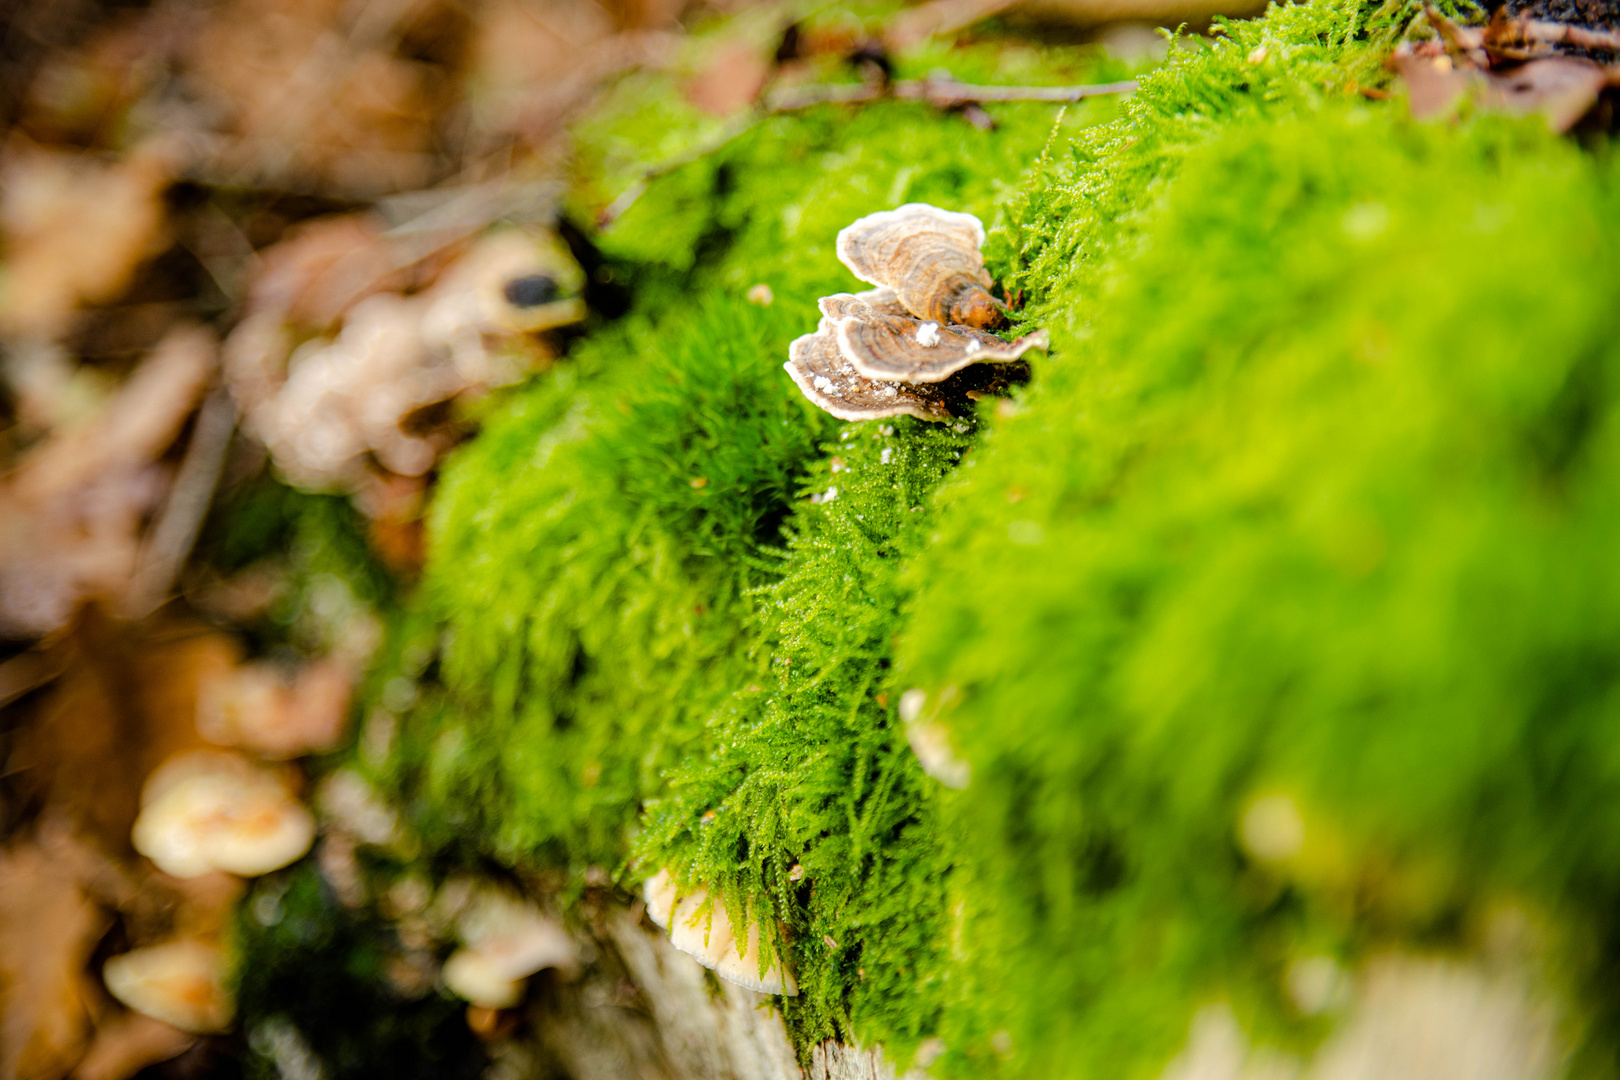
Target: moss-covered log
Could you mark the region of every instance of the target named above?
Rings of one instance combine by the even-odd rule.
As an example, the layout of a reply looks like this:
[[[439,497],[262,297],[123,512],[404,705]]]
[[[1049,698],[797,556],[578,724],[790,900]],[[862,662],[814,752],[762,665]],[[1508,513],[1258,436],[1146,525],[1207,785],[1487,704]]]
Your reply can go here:
[[[1336,978],[1389,949],[1477,955],[1505,924],[1521,927],[1577,1076],[1613,1073],[1620,813],[1619,503],[1620,229],[1608,143],[1584,149],[1530,118],[1475,115],[1415,124],[1381,64],[1416,8],[1314,0],[1179,46],[1126,104],[990,105],[991,133],[905,103],[777,117],[657,182],[601,242],[635,309],[577,344],[568,363],[493,404],[436,497],[428,581],[417,609],[399,618],[375,705],[401,734],[353,763],[407,805],[432,871],[495,864],[552,894],[594,931],[659,868],[712,891],[736,921],[759,921],[801,990],[779,1005],[803,1065],[823,1040],[884,1046],[902,1066],[921,1048],[934,1076],[1154,1077],[1178,1051],[1199,1008],[1224,1001],[1248,1036],[1304,1061],[1336,1026],[1340,998],[1300,993],[1302,970]],[[841,425],[810,408],[779,368],[789,340],[814,326],[816,297],[855,286],[832,255],[834,233],[861,213],[923,200],[993,221],[988,261],[1024,328],[1049,327],[1054,345],[1029,390],[953,427],[902,420]],[[1058,52],[1038,59],[952,58],[958,78],[1074,81],[1122,74]],[[940,725],[973,772],[960,792],[927,777],[909,749],[898,703],[908,689],[915,720]],[[400,674],[429,688],[418,700],[385,705],[382,689]],[[756,282],[770,285],[771,307],[743,299]]]

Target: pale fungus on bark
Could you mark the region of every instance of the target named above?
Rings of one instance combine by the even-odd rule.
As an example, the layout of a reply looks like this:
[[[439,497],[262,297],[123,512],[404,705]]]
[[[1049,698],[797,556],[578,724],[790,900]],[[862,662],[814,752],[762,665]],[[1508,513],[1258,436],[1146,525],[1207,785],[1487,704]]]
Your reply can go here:
[[[441,974],[447,988],[473,1005],[493,1009],[510,1008],[523,997],[525,979],[546,967],[572,971],[578,963],[576,945],[563,927],[530,902],[490,886],[472,886],[456,917],[457,935],[463,945],[446,960]]]
[[[722,978],[762,993],[797,997],[798,991],[793,975],[781,958],[773,957],[762,975],[760,971],[761,930],[759,922],[750,922],[739,936],[722,903],[717,900],[712,902],[706,889],[699,888],[682,897],[669,870],[663,869],[645,882],[644,892],[649,918],[669,933],[671,943]]]
[[[1005,323],[1004,307],[988,291],[992,281],[985,269],[981,250],[985,237],[982,223],[973,215],[942,210],[927,204],[914,203],[863,217],[839,232],[836,245],[837,257],[861,280],[893,290],[910,315],[942,324],[963,324],[983,329],[992,329]]]
[[[165,872],[180,878],[197,877],[217,869],[245,877],[258,876],[290,864],[310,850],[316,831],[314,816],[294,798],[276,774],[232,753],[196,750],[170,759],[149,777],[143,791],[142,808],[132,831],[133,846]]]
[[[234,1004],[226,988],[226,961],[223,949],[214,943],[193,939],[182,939],[125,953],[107,960],[103,970],[104,981],[111,995],[136,1012],[192,1033],[216,1032],[228,1028],[234,1014]]]
[[[554,353],[535,333],[582,320],[584,275],[555,234],[515,229],[495,232],[478,240],[427,289],[410,295],[385,291],[365,297],[342,312],[342,327],[335,337],[315,337],[292,349],[301,334],[286,305],[264,300],[249,312],[223,348],[226,381],[243,414],[245,427],[265,443],[278,469],[293,485],[309,489],[361,491],[373,462],[404,478],[423,476],[454,441],[452,433],[421,429],[420,418],[430,406],[514,382]]]

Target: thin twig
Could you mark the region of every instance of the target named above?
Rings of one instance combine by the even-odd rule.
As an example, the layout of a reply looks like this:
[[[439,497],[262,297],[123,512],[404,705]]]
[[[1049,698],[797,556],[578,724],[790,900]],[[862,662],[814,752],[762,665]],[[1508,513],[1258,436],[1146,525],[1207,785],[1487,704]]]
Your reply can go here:
[[[918,101],[946,110],[962,109],[986,102],[1022,102],[1073,103],[1089,97],[1135,92],[1139,84],[1133,80],[1110,83],[1052,87],[984,86],[961,83],[945,77],[889,83],[859,83],[817,84],[786,89],[767,96],[760,105],[726,128],[716,137],[642,172],[626,189],[598,214],[597,227],[606,229],[637,201],[651,181],[713,152],[749,130],[764,116],[796,111],[822,104],[864,104],[884,100]]]
[[[767,111],[774,113],[788,112],[828,103],[865,103],[889,98],[908,101],[921,101],[943,109],[958,108],[970,103],[1019,102],[1073,103],[1088,97],[1134,92],[1138,84],[1133,80],[1112,83],[1049,87],[1003,86],[979,86],[946,79],[925,79],[894,82],[890,84],[822,84],[788,89],[771,96],[766,103]]]
[[[1508,44],[1543,45],[1565,45],[1596,52],[1620,53],[1620,33],[1581,26],[1535,20],[1510,20],[1499,26],[1493,26],[1487,36],[1487,47],[1500,40]]]
[[[167,502],[143,546],[139,567],[125,595],[122,614],[130,618],[141,618],[157,608],[167,596],[197,538],[219,480],[236,422],[235,406],[226,390],[219,386],[205,399]]]
[[[0,663],[0,708],[59,677],[67,669],[68,661],[60,648],[40,647],[20,654]]]
[[[1427,20],[1440,36],[1453,57],[1465,59],[1475,67],[1488,68],[1488,60],[1483,46],[1485,35],[1483,28],[1473,27],[1463,27],[1447,17],[1430,3],[1425,3],[1424,10]]]

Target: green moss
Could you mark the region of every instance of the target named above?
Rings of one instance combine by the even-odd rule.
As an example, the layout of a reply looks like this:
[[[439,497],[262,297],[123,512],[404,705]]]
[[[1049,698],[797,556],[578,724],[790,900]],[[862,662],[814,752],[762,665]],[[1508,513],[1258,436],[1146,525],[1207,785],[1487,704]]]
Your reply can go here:
[[[1129,102],[1072,108],[997,106],[995,133],[906,104],[775,117],[654,184],[601,241],[638,296],[633,316],[583,341],[567,363],[489,409],[483,433],[449,466],[435,504],[426,599],[392,654],[425,687],[380,775],[408,804],[429,850],[464,862],[492,855],[525,871],[609,866],[629,890],[660,865],[770,928],[802,991],[782,1005],[801,1048],[824,1036],[885,1042],[902,1062],[922,1036],[945,1036],[940,1076],[1157,1076],[1200,1003],[1224,998],[1260,1040],[1306,1051],[1327,1025],[1298,1016],[1282,987],[1291,962],[1323,951],[1350,961],[1383,944],[1466,945],[1491,901],[1512,898],[1549,917],[1580,1016],[1595,1030],[1613,1017],[1612,970],[1575,942],[1614,947],[1620,820],[1612,812],[1620,608],[1607,565],[1615,549],[1616,219],[1611,167],[1525,121],[1479,118],[1425,127],[1355,89],[1388,86],[1380,60],[1413,11],[1315,0],[1180,48]],[[975,211],[992,222],[991,269],[1055,341],[1031,391],[973,432],[914,424],[836,426],[803,404],[779,368],[788,341],[814,324],[814,297],[854,285],[831,252],[838,227],[909,199]],[[968,790],[948,794],[921,774],[898,731],[893,704],[915,684],[975,770]],[[1075,81],[1118,74],[1063,53],[988,47],[950,57],[956,75],[988,81]],[[1237,843],[1237,822],[1254,796],[1282,792],[1303,809],[1308,843],[1292,862],[1265,866]],[[1609,1051],[1593,1036],[1578,1067],[1601,1075]],[[778,297],[769,309],[739,299],[757,281]]]
[[[893,728],[894,691],[887,674],[902,594],[895,580],[902,557],[922,543],[927,496],[971,435],[909,421],[846,429],[845,470],[833,477],[823,449],[840,426],[805,402],[780,368],[790,340],[815,325],[817,296],[858,286],[832,254],[836,230],[862,214],[913,198],[994,214],[998,199],[1050,138],[1061,110],[1043,105],[994,106],[999,129],[983,133],[954,116],[896,105],[771,118],[709,157],[658,182],[603,240],[617,277],[636,290],[635,313],[579,343],[567,362],[487,411],[483,432],[448,465],[434,503],[425,598],[412,626],[399,628],[372,701],[400,674],[419,684],[390,754],[364,767],[407,805],[428,849],[464,862],[491,855],[526,871],[563,869],[576,886],[590,864],[620,870],[629,889],[658,864],[715,886],[736,913],[775,911],[805,992],[788,1013],[803,1044],[832,1034],[913,1041],[932,1029],[942,1004],[938,990],[916,995],[919,980],[942,980],[945,847],[931,818],[929,789]],[[1010,74],[1089,79],[1071,51],[1057,67],[1032,50],[1004,56]],[[1069,128],[1108,118],[1117,106],[1107,101],[1066,113]],[[634,869],[625,862],[644,804],[652,808]],[[811,598],[847,611],[832,624],[806,618]],[[777,296],[769,308],[746,303],[740,294],[763,280]],[[839,499],[812,505],[806,485],[841,488]],[[803,885],[786,878],[794,861],[807,869]],[[994,75],[991,51],[979,50],[980,69]]]
[[[937,1025],[946,957],[943,876],[952,859],[933,812],[934,796],[893,720],[898,694],[889,673],[894,634],[900,629],[900,568],[927,536],[929,494],[971,441],[966,424],[950,428],[907,420],[851,425],[808,481],[819,501],[803,503],[792,525],[781,579],[763,591],[753,630],[759,675],[710,720],[713,753],[687,762],[670,779],[668,795],[651,803],[640,848],[648,864],[670,866],[682,880],[720,890],[736,919],[783,920],[788,937],[775,943],[792,961],[800,996],[784,1000],[784,1013],[803,1044],[852,1033],[906,1048]]]
[[[1115,128],[1091,133],[1030,194],[1001,241],[1018,249],[1035,302],[1027,318],[1057,327],[1054,355],[1019,416],[992,425],[978,459],[944,495],[940,537],[917,563],[905,672],[931,694],[976,772],[970,790],[948,800],[947,818],[970,839],[952,889],[966,904],[961,997],[947,1024],[964,1076],[993,1067],[990,1033],[1004,1028],[1017,1076],[1154,1076],[1200,1003],[1225,997],[1262,1038],[1298,1048],[1320,1032],[1295,1014],[1282,985],[1291,961],[1325,949],[1349,959],[1388,942],[1467,945],[1489,903],[1511,897],[1551,917],[1570,947],[1555,955],[1592,1010],[1612,1009],[1590,942],[1612,941],[1620,819],[1602,807],[1615,782],[1617,600],[1610,563],[1618,539],[1615,291],[1620,260],[1611,168],[1526,120],[1417,126],[1399,108],[1357,101],[1320,75],[1355,24],[1326,4],[1280,9],[1151,81]],[[1283,791],[1304,809],[1307,847],[1283,867],[1261,865],[1238,845],[1237,824],[1250,798]],[[1304,76],[1285,94],[1245,59],[1263,42]],[[1600,1072],[1601,1049],[1589,1044],[1583,1069]]]
[[[490,419],[484,434],[448,471],[433,511],[434,562],[428,586],[446,616],[450,638],[443,671],[463,717],[477,721],[476,739],[442,731],[433,767],[471,825],[505,858],[547,863],[618,862],[622,835],[642,792],[653,788],[698,731],[716,696],[735,682],[732,645],[747,607],[742,593],[758,580],[762,544],[773,542],[802,464],[812,456],[819,423],[762,360],[783,348],[795,329],[786,311],[717,298],[669,329],[641,323],[593,341],[578,363],[522,392]],[[608,350],[616,365],[587,352]]]

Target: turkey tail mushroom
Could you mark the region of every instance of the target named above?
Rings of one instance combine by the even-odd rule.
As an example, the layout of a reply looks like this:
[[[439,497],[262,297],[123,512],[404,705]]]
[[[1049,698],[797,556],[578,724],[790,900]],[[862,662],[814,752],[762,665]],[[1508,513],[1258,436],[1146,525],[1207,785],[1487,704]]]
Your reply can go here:
[[[816,333],[801,336],[790,345],[788,362],[783,365],[803,394],[814,404],[837,418],[851,421],[883,418],[906,414],[928,421],[947,421],[954,418],[939,387],[931,385],[912,385],[874,379],[862,375],[840,351],[836,329],[829,317],[823,317]],[[840,298],[830,297],[822,300],[824,311],[829,302]]]
[[[986,331],[1005,324],[1004,306],[987,291],[992,282],[984,267],[981,249],[986,235],[980,220],[971,214],[946,211],[927,204],[914,203],[865,216],[839,232],[836,247],[838,257],[860,280],[892,290],[906,310],[917,318],[944,324],[957,323]]]
[[[1041,329],[1009,343],[988,332],[967,326],[955,326],[894,315],[852,315],[835,321],[838,350],[860,375],[872,380],[889,380],[910,383],[938,383],[969,366],[982,363],[1011,363],[1033,348],[1046,349],[1049,336]]]

